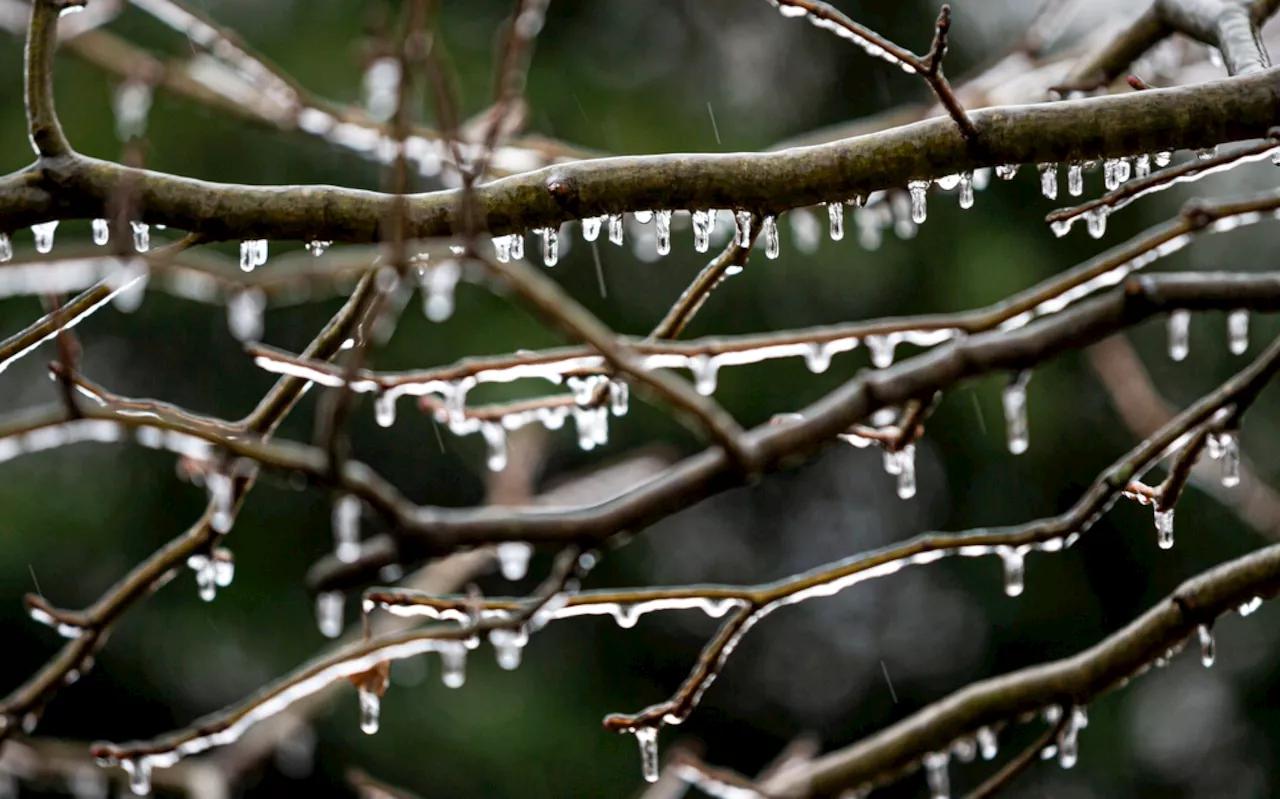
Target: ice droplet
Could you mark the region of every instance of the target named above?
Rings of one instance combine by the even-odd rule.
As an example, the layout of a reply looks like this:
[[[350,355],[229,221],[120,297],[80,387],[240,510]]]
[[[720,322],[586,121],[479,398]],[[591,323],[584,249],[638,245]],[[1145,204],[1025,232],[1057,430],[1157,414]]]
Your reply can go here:
[[[1191,317],[1190,311],[1183,309],[1179,309],[1170,313],[1168,320],[1168,349],[1170,358],[1175,361],[1183,361],[1189,353],[1189,328]]]
[[[1070,721],[1065,725],[1059,738],[1059,745],[1058,750],[1060,766],[1064,769],[1071,769],[1078,761],[1078,749],[1079,731],[1088,725],[1088,719],[1083,708],[1072,708],[1072,716]]]
[[[825,372],[831,363],[832,353],[831,347],[827,344],[814,342],[810,344],[804,356],[807,368],[814,374],[819,374]]]
[[[644,210],[638,210],[633,212],[633,217],[638,224],[647,224],[651,222],[653,217],[653,211],[646,209]]]
[[[694,242],[695,252],[704,253],[709,249],[710,236],[714,223],[714,211],[695,210],[692,214],[692,222],[694,234]]]
[[[1235,355],[1243,355],[1248,348],[1249,311],[1245,309],[1239,309],[1229,313],[1227,320],[1229,343],[1229,351]]]
[[[1080,196],[1083,192],[1083,167],[1081,163],[1077,162],[1072,162],[1068,168],[1068,192],[1071,196],[1076,197]]]
[[[1232,431],[1223,431],[1218,437],[1221,448],[1221,456],[1223,465],[1222,476],[1222,487],[1230,488],[1238,486],[1240,482],[1240,456],[1238,436]]]
[[[505,579],[512,581],[521,580],[526,576],[533,549],[531,545],[525,542],[515,541],[502,542],[497,545],[496,552],[502,574]]]
[[[265,264],[268,256],[268,245],[265,239],[242,241],[240,245],[240,268],[246,272],[251,272],[258,266]]]
[[[912,222],[918,225],[925,223],[927,216],[927,193],[930,185],[929,181],[916,180],[908,182],[908,189],[910,196],[910,212]]]
[[[343,629],[344,595],[339,591],[320,592],[316,598],[316,614],[319,631],[327,638],[334,639],[341,635]]]
[[[581,226],[583,238],[586,242],[593,242],[597,240],[605,217],[590,217],[581,220]]]
[[[1205,668],[1209,668],[1213,666],[1216,657],[1215,644],[1212,628],[1206,624],[1202,624],[1198,626],[1198,636],[1201,649],[1201,660],[1202,664]]]
[[[490,643],[494,648],[496,660],[500,668],[510,671],[517,669],[521,662],[523,647],[527,644],[528,635],[523,626],[519,631],[501,628],[497,628],[490,631],[489,636]]]
[[[868,335],[865,339],[865,344],[870,352],[873,365],[877,368],[887,368],[893,364],[896,342],[891,336],[883,335]]]
[[[1016,455],[1025,453],[1029,446],[1029,428],[1027,416],[1027,403],[1026,388],[1031,372],[1022,372],[1002,389],[1002,403],[1006,420],[1007,439],[1009,452]]]
[[[0,263],[6,262],[11,260],[13,254],[11,241],[6,233],[0,233]]]
[[[1140,179],[1148,176],[1151,171],[1151,157],[1147,154],[1141,154],[1135,159],[1134,166],[1134,171],[1135,177]]]
[[[659,256],[664,256],[670,253],[670,233],[672,212],[669,210],[658,210],[654,212],[656,243],[656,251]]]
[[[610,242],[615,245],[622,246],[624,239],[624,231],[623,216],[620,214],[610,214],[608,222],[609,229],[608,233]]]
[[[205,475],[205,485],[207,489],[212,507],[212,514],[210,518],[210,527],[217,533],[224,534],[230,530],[232,523],[232,497],[233,481],[229,475],[217,471],[213,471]]]
[[[558,262],[559,254],[558,231],[553,228],[544,228],[539,231],[542,238],[542,255],[545,266],[550,267],[554,267]]]
[[[688,366],[694,379],[696,392],[704,396],[708,396],[715,393],[717,382],[718,362],[705,355],[696,355],[688,360]]]
[[[465,684],[466,674],[466,661],[467,651],[465,645],[461,642],[453,641],[442,644],[439,650],[442,671],[441,675],[443,684],[450,688],[460,688]]]
[[[973,173],[967,171],[960,173],[959,186],[959,195],[958,200],[960,209],[968,209],[972,207],[974,203],[974,190]]]
[[[95,245],[102,246],[108,243],[109,239],[109,225],[106,219],[94,219],[91,224],[92,230],[92,240]]]
[[[379,730],[380,698],[376,692],[370,688],[362,685],[358,690],[360,710],[360,722],[361,730],[366,734],[373,735]]]
[[[1021,548],[1009,547],[1005,546],[997,549],[1003,563],[1004,571],[1004,589],[1007,596],[1014,597],[1021,595],[1025,586],[1025,553]]]
[[[915,464],[915,449],[914,444],[906,444],[897,452],[885,451],[884,458],[886,472],[897,477],[897,494],[902,499],[910,499],[916,494],[917,486]]]
[[[1044,163],[1037,165],[1040,173],[1041,190],[1042,194],[1046,199],[1055,200],[1058,194],[1057,163]]]
[[[255,341],[261,338],[263,330],[263,314],[266,304],[266,297],[260,288],[255,287],[233,293],[227,303],[228,326],[232,336],[241,341]]]
[[[335,546],[335,556],[341,563],[354,563],[360,556],[360,526],[361,507],[360,500],[353,495],[343,494],[335,500],[331,514],[331,520]]]
[[[1256,596],[1238,607],[1237,610],[1240,616],[1245,617],[1250,615],[1262,606],[1263,601],[1261,597]]]
[[[131,792],[140,796],[148,795],[151,791],[151,763],[146,757],[135,760],[126,758],[120,761],[121,768],[126,772]]]
[[[749,247],[751,242],[752,213],[746,211],[737,211],[735,215],[736,231],[735,244],[740,247]]]
[[[52,251],[55,233],[59,221],[51,221],[31,226],[36,251],[41,254],[47,254]]]
[[[1104,174],[1104,186],[1107,191],[1112,191],[1118,188],[1120,182],[1118,178],[1118,161],[1115,159],[1105,159],[1103,164]]]
[[[318,258],[332,245],[332,241],[318,240],[310,240],[305,245],[305,249],[314,257]]]
[[[146,223],[134,221],[130,223],[133,235],[134,250],[141,253],[149,251],[149,227]]]
[[[924,760],[927,781],[930,791],[931,799],[950,799],[950,789],[948,769],[949,755],[944,752],[933,752],[925,755]]]
[[[763,220],[761,233],[765,240],[765,248],[766,256],[770,259],[774,259],[778,258],[780,251],[779,234],[774,216],[765,216]]]
[[[1018,171],[1019,165],[1015,164],[1008,164],[1004,165],[999,165],[995,167],[996,176],[1002,180],[1010,180],[1014,179]]]
[[[829,220],[829,230],[831,241],[839,241],[843,239],[844,233],[844,205],[840,202],[832,202],[827,204]]]
[[[639,745],[640,750],[642,775],[646,782],[653,783],[657,781],[659,777],[657,740],[658,732],[657,726],[640,726],[635,728],[633,732]]]
[[[394,391],[383,391],[377,395],[374,401],[374,412],[375,422],[381,427],[391,427],[396,421],[396,403],[398,396]]]
[[[1086,218],[1087,228],[1090,236],[1095,239],[1100,239],[1105,235],[1107,219],[1110,210],[1105,206],[1101,206],[1086,212]]]
[[[483,421],[480,429],[488,447],[486,464],[490,471],[497,472],[505,469],[508,459],[508,449],[505,429],[500,422],[490,421]]]
[[[1174,508],[1161,510],[1157,507],[1154,511],[1154,522],[1158,537],[1158,547],[1167,550],[1172,548],[1174,544],[1173,530],[1174,514]]]
[[[509,236],[510,244],[510,258],[514,260],[520,260],[524,258],[524,246],[525,242],[523,233],[516,233]]]
[[[989,761],[995,758],[998,753],[998,744],[995,732],[989,727],[981,727],[977,733],[977,740],[983,760]]]
[[[1153,160],[1156,166],[1161,168],[1166,167],[1172,162],[1173,153],[1169,151],[1156,152],[1153,158]]]

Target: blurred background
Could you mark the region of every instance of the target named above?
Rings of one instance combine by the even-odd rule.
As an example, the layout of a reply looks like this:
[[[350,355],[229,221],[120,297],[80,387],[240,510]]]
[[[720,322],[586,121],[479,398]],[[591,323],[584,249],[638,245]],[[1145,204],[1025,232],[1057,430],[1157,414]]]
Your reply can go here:
[[[1280,519],[1242,521],[1235,510],[1193,487],[1177,507],[1175,548],[1158,550],[1150,509],[1122,502],[1070,551],[1029,556],[1025,594],[1005,597],[998,558],[944,561],[780,611],[752,630],[687,724],[662,732],[663,751],[683,742],[711,762],[754,774],[798,736],[815,736],[826,750],[850,743],[977,679],[1074,653],[1118,629],[1199,570],[1266,544]],[[500,671],[487,644],[471,654],[465,687],[444,688],[435,656],[396,665],[376,736],[360,732],[355,690],[347,688],[263,756],[242,765],[234,793],[350,796],[346,773],[353,766],[426,797],[636,796],[643,792],[635,740],[601,730],[605,713],[636,711],[673,693],[715,626],[695,611],[648,615],[628,631],[603,618],[558,622],[534,637],[518,671]],[[804,467],[724,494],[657,524],[607,556],[585,587],[768,581],[923,532],[1015,523],[1064,511],[1103,468],[1136,442],[1083,352],[1041,367],[1029,383],[1030,451],[1008,454],[998,375],[948,393],[918,446],[919,494],[901,501],[877,451],[839,445]],[[821,30],[781,16],[762,0],[552,2],[528,75],[529,131],[607,153],[754,151],[817,129],[930,99],[923,84]],[[89,675],[57,696],[39,725],[38,737],[114,741],[155,736],[240,699],[324,649],[303,574],[332,547],[329,497],[268,476],[251,495],[226,543],[236,555],[235,582],[204,603],[188,570],[122,619]],[[851,215],[843,242],[781,219],[782,257],[756,258],[714,293],[686,336],[742,333],[983,306],[1042,280],[1174,214],[1188,192],[1159,194],[1115,215],[1101,243],[1078,230],[1057,240],[1042,219],[1057,203],[1041,198],[1034,170],[1025,166],[1013,182],[995,181],[963,212],[952,193],[931,192],[927,223],[864,248]],[[1022,797],[1280,797],[1280,703],[1273,674],[1280,663],[1280,610],[1266,605],[1248,620],[1231,615],[1217,624],[1218,663],[1206,670],[1192,651],[1092,705],[1075,769],[1040,763],[1006,793]],[[82,607],[199,516],[207,496],[175,474],[173,456],[134,445],[80,445],[0,463],[0,692],[18,685],[56,651],[61,639],[23,613],[21,595],[37,590],[59,607]],[[86,376],[123,395],[152,397],[231,420],[247,413],[272,383],[228,331],[225,309],[153,291],[132,315],[105,308],[80,326]],[[254,184],[323,183],[377,189],[380,166],[315,137],[266,129],[159,91],[147,119],[147,165],[186,176]],[[323,98],[359,105],[369,39],[396,4],[322,0],[192,0]],[[554,278],[619,332],[647,334],[701,266],[686,217],[676,221],[671,255],[656,260],[637,230],[623,247],[585,245],[574,223]],[[460,507],[485,502],[487,477],[480,437],[455,438],[404,402],[395,428],[378,428],[366,394],[352,424],[353,449],[419,503]],[[451,319],[429,322],[415,300],[374,362],[379,369],[419,368],[561,341],[508,298],[464,281]],[[632,466],[610,493],[655,467],[633,453],[662,441],[653,459],[695,452],[698,440],[659,410],[639,402],[612,422],[608,446],[584,453],[566,428],[537,443],[536,490],[550,489],[619,459]],[[746,426],[804,407],[869,364],[862,347],[813,376],[798,358],[723,370],[715,397]],[[1188,360],[1170,361],[1163,321],[1133,330],[1130,337],[1162,395],[1182,407],[1248,362],[1229,353],[1222,314],[1195,317]],[[490,104],[495,33],[509,2],[443,2],[440,26],[468,116]],[[58,57],[57,104],[74,147],[90,156],[119,159],[112,76],[66,53]],[[958,84],[1020,41],[1036,5],[1008,0],[958,0],[947,70]],[[1278,253],[1270,223],[1198,241],[1153,270],[1267,269]],[[0,172],[21,169],[32,159],[23,124],[21,38],[0,34]],[[839,8],[908,48],[926,49],[937,8],[921,2],[841,2]],[[266,311],[264,342],[298,352],[341,303],[336,297]],[[0,766],[0,796],[109,791],[91,769],[68,780],[40,779],[11,745]],[[44,369],[54,350],[48,345],[0,375],[0,412],[57,401]],[[1115,30],[1146,3],[1086,3],[1052,30],[1060,52]],[[1276,476],[1277,392],[1270,390],[1245,420],[1241,448],[1263,480]],[[126,9],[106,29],[158,54],[189,55],[193,45],[142,12]],[[1255,191],[1275,182],[1268,162],[1195,184],[1196,196]],[[42,313],[36,297],[0,300],[0,336],[19,330]],[[527,580],[511,586],[494,571],[477,579],[486,595],[528,591],[550,563],[540,552]],[[317,391],[283,425],[281,436],[311,440]],[[63,222],[54,252],[90,241],[88,222]],[[1218,74],[1199,47],[1175,53],[1198,80]],[[992,771],[981,762],[950,769],[956,795]],[[1003,757],[1041,732],[1038,722],[1005,730]],[[1252,354],[1280,330],[1273,318],[1254,318]],[[919,774],[876,796],[927,796]],[[32,256],[30,233],[13,236],[18,259]],[[1101,170],[1086,174],[1086,197],[1102,192]],[[574,501],[598,501],[600,488],[578,486]],[[272,243],[272,259],[302,245]],[[477,402],[514,395],[473,392]]]

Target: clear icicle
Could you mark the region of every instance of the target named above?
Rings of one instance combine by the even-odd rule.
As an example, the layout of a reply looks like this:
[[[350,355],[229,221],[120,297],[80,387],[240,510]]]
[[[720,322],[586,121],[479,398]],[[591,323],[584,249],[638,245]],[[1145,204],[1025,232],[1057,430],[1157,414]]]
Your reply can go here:
[[[92,238],[95,245],[102,246],[108,243],[110,231],[109,225],[106,219],[94,219],[91,224],[92,230]]]
[[[1002,389],[1002,403],[1006,420],[1008,448],[1011,454],[1019,455],[1026,452],[1029,446],[1029,426],[1027,416],[1027,404],[1026,387],[1030,376],[1030,372],[1022,372]]]
[[[864,341],[870,352],[873,365],[877,368],[887,368],[893,364],[895,349],[895,341],[890,336],[876,335],[868,335]]]
[[[829,220],[829,231],[831,240],[836,241],[842,240],[844,235],[844,204],[840,202],[832,202],[827,204]]]
[[[268,245],[265,239],[242,241],[240,245],[240,268],[246,272],[251,272],[257,267],[266,263],[268,255]]]
[[[1174,544],[1173,524],[1174,520],[1174,508],[1163,510],[1155,508],[1154,513],[1154,521],[1158,539],[1158,546],[1162,549],[1171,549]]]
[[[1237,611],[1241,617],[1247,617],[1260,608],[1263,602],[1261,597],[1256,596],[1238,607]]]
[[[488,451],[486,463],[490,471],[496,472],[504,470],[508,461],[508,449],[506,433],[505,429],[500,422],[486,421],[481,423],[480,431],[488,446]]]
[[[736,231],[735,244],[740,247],[750,247],[751,239],[752,214],[747,211],[737,211],[735,215]]]
[[[356,561],[360,554],[360,523],[361,509],[360,500],[353,495],[343,494],[336,499],[332,508],[331,521],[335,544],[335,556],[340,562],[351,563]]]
[[[466,661],[467,651],[464,643],[455,641],[441,646],[439,652],[441,659],[441,675],[443,684],[450,688],[460,688],[465,684],[466,674]]]
[[[959,177],[959,207],[962,209],[968,209],[972,207],[974,203],[974,188],[973,173],[967,171],[961,173]]]
[[[1057,163],[1046,163],[1039,165],[1041,188],[1042,195],[1047,199],[1052,200],[1056,200],[1058,192]]]
[[[1172,161],[1173,153],[1168,151],[1156,152],[1153,159],[1155,165],[1160,168],[1167,167]]]
[[[508,263],[511,259],[511,237],[510,235],[492,237],[492,243],[494,248],[496,260],[500,263]],[[585,230],[585,220],[584,222],[584,232]]]
[[[523,233],[510,234],[510,258],[513,260],[520,260],[524,258],[524,246],[525,242]]]
[[[620,214],[610,214],[608,221],[608,229],[609,241],[615,245],[622,246],[624,239],[624,231],[623,216]]]
[[[653,211],[646,209],[644,210],[638,210],[633,212],[633,217],[638,224],[647,224],[651,222],[653,217]]]
[[[542,238],[542,255],[545,266],[549,267],[553,267],[558,263],[559,257],[558,231],[553,228],[544,228],[539,231]]]
[[[670,233],[672,212],[669,210],[658,210],[654,212],[656,244],[656,251],[659,256],[664,256],[670,253]]]
[[[1184,309],[1179,309],[1170,313],[1168,320],[1168,349],[1170,358],[1175,361],[1183,361],[1189,353],[1189,330],[1191,315],[1189,311]]]
[[[369,687],[361,686],[358,691],[360,710],[360,725],[363,732],[370,735],[375,734],[379,727],[380,705],[380,698],[376,692]]]
[[[1112,191],[1118,188],[1120,182],[1118,178],[1117,159],[1105,159],[1103,164],[1104,174],[1104,186],[1107,191]]]
[[[1202,665],[1206,668],[1212,667],[1215,661],[1216,654],[1214,637],[1211,626],[1204,624],[1198,625],[1198,636],[1201,649],[1201,659]]]
[[[319,630],[326,638],[335,639],[341,635],[343,627],[344,599],[342,592],[331,591],[319,593],[316,598],[316,616]]]
[[[255,341],[260,339],[263,331],[263,313],[266,303],[266,297],[260,288],[254,287],[249,289],[238,291],[229,298],[227,304],[228,326],[231,333],[238,341]]]
[[[149,227],[146,223],[134,221],[130,223],[133,235],[134,250],[141,253],[147,252],[150,248]]]
[[[998,753],[998,744],[995,732],[989,727],[981,727],[977,733],[977,740],[980,752],[983,760],[989,761],[995,758]]]
[[[1146,154],[1141,154],[1135,160],[1134,169],[1135,177],[1139,179],[1146,177],[1151,173],[1151,157]]]
[[[375,422],[381,427],[391,427],[396,421],[396,406],[397,394],[393,392],[382,392],[377,395],[374,401],[374,410]]]
[[[718,363],[705,355],[696,355],[689,360],[688,366],[694,379],[696,392],[704,396],[708,396],[715,393],[717,383]]]
[[[490,631],[489,640],[494,649],[496,660],[500,668],[510,671],[518,668],[521,662],[523,648],[528,642],[528,633],[522,628],[518,631],[507,629],[497,628]]]
[[[1095,239],[1100,239],[1105,235],[1107,219],[1110,210],[1105,206],[1101,206],[1087,212],[1085,216],[1089,235]]]
[[[657,727],[651,726],[642,726],[635,728],[634,733],[640,749],[642,775],[646,782],[653,783],[657,781],[659,776],[657,739],[658,733]]]
[[[1077,162],[1069,164],[1068,171],[1068,192],[1071,196],[1076,197],[1080,196],[1083,192],[1083,165]]]
[[[327,249],[331,246],[333,242],[326,240],[310,240],[305,245],[305,249],[314,257],[318,258],[322,256]]]
[[[1072,717],[1065,726],[1059,738],[1058,747],[1059,764],[1064,769],[1071,769],[1078,761],[1078,743],[1080,730],[1087,726],[1088,722],[1087,715],[1083,708],[1076,707],[1072,709]]]
[[[699,253],[708,252],[711,232],[714,225],[714,211],[695,210],[692,214],[692,222],[694,234],[694,243],[695,251]]]
[[[137,760],[129,759],[121,759],[120,764],[121,768],[125,771],[128,778],[129,787],[132,793],[139,796],[145,796],[151,793],[151,762],[144,757]]]
[[[512,581],[521,580],[526,576],[533,549],[531,545],[525,542],[516,541],[500,542],[496,548],[496,552],[502,574],[505,579]]]
[[[1224,431],[1218,436],[1221,447],[1221,456],[1223,465],[1222,474],[1222,487],[1230,488],[1238,486],[1240,482],[1240,457],[1238,437],[1233,431]]]
[[[909,499],[915,496],[917,489],[915,458],[915,444],[907,444],[897,452],[885,451],[885,468],[888,473],[897,476],[897,493],[900,499]]]
[[[949,756],[945,751],[926,754],[924,758],[924,763],[931,799],[950,799],[950,787],[948,770]]]
[[[1025,585],[1025,554],[1021,548],[1006,547],[998,549],[1003,563],[1004,573],[1004,589],[1007,596],[1014,597],[1022,595]]]
[[[908,182],[908,189],[910,196],[910,208],[911,220],[917,225],[925,223],[927,216],[927,193],[930,185],[929,181],[916,180]]]
[[[761,235],[765,238],[765,250],[766,256],[770,259],[777,259],[780,253],[780,249],[779,234],[774,216],[765,216],[762,223]]]
[[[604,220],[603,217],[582,218],[581,225],[583,239],[588,242],[593,242],[597,240]]]
[[[211,472],[205,476],[205,483],[213,509],[210,525],[215,532],[223,534],[230,530],[232,523],[232,496],[233,482],[229,476],[220,472]]]
[[[1018,171],[1019,165],[1015,164],[1008,164],[1004,165],[999,165],[995,167],[995,175],[1002,180],[1011,180],[1015,178]]]
[[[51,221],[31,226],[36,251],[41,254],[48,254],[52,250],[54,242],[55,232],[58,225],[58,221]]]
[[[6,262],[11,260],[13,253],[11,241],[6,233],[0,233],[0,263]]]
[[[1229,351],[1235,355],[1242,355],[1248,350],[1249,310],[1239,309],[1229,313],[1227,320],[1229,343]]]

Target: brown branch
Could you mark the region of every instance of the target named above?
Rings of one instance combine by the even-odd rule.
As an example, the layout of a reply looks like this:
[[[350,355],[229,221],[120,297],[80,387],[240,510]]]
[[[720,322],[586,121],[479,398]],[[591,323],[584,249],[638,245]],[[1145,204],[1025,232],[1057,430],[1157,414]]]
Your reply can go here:
[[[83,4],[81,0],[33,0],[25,50],[25,105],[27,110],[29,139],[36,155],[42,158],[57,158],[72,155],[72,150],[59,122],[54,105],[53,80],[53,61],[57,43],[57,20],[63,8]]]
[[[1072,708],[1064,708],[1057,723],[1047,727],[1036,740],[1003,766],[999,771],[991,776],[966,796],[966,799],[987,799],[997,794],[1011,783],[1018,776],[1040,759],[1041,752],[1063,733],[1072,718]]]

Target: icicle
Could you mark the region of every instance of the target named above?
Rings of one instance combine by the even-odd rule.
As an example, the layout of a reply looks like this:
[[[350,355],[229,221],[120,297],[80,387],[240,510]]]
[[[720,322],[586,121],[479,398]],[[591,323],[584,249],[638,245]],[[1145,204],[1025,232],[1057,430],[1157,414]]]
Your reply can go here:
[[[485,421],[481,423],[481,432],[488,446],[487,465],[490,471],[497,472],[505,469],[508,458],[508,450],[505,429],[500,422]]]
[[[232,491],[233,485],[231,477],[219,472],[211,472],[205,476],[205,483],[213,510],[210,522],[211,528],[218,533],[225,533],[230,530],[232,523]]]
[[[130,223],[133,234],[133,240],[135,252],[143,253],[149,251],[149,226],[145,223],[135,221]]]
[[[1069,722],[1064,727],[1059,739],[1058,753],[1060,766],[1065,769],[1072,769],[1078,760],[1078,745],[1079,731],[1088,725],[1087,716],[1083,708],[1072,708],[1072,716]]]
[[[147,117],[152,103],[152,88],[145,80],[129,79],[120,84],[117,88],[113,98],[113,108],[118,138],[125,143],[131,139],[140,137],[145,133]]]
[[[1162,510],[1156,508],[1154,511],[1154,520],[1156,529],[1158,536],[1158,546],[1162,549],[1171,549],[1174,544],[1173,530],[1174,512],[1173,508]]]
[[[1004,589],[1007,596],[1014,597],[1021,595],[1025,586],[1025,555],[1023,549],[1012,547],[1002,547],[997,550],[1002,559],[1004,570]]]
[[[337,591],[320,592],[316,598],[316,614],[318,627],[321,634],[328,638],[333,639],[341,635],[343,628],[344,598],[342,593]]]
[[[886,368],[892,365],[894,359],[895,341],[891,336],[869,335],[864,340],[870,352],[873,365],[877,368]]]
[[[1053,200],[1057,198],[1058,189],[1057,184],[1057,163],[1045,163],[1039,165],[1039,167],[1042,194],[1046,199]]]
[[[996,736],[993,730],[989,727],[981,727],[977,733],[977,740],[982,758],[987,761],[994,759],[998,753],[998,744]]]
[[[633,212],[633,217],[638,224],[647,224],[652,221],[654,211],[646,209],[647,210],[638,210]]]
[[[1238,439],[1234,431],[1223,431],[1219,436],[1219,441],[1221,445],[1221,455],[1223,464],[1222,481],[1223,487],[1230,488],[1238,486],[1240,482],[1240,456]]]
[[[543,228],[539,232],[543,240],[542,255],[544,263],[547,267],[552,267],[557,264],[559,257],[558,232],[555,228]]]
[[[695,251],[699,253],[708,252],[711,232],[714,225],[714,211],[695,210],[692,214],[692,222],[694,233],[694,243]]]
[[[836,241],[842,240],[844,235],[844,206],[842,202],[833,202],[827,203],[827,207],[829,219],[829,231],[831,240]]]
[[[214,556],[212,560],[214,582],[217,587],[222,588],[229,587],[233,581],[235,572],[235,565],[230,550],[221,547],[214,550]]]
[[[616,418],[624,415],[628,412],[629,400],[629,387],[627,383],[615,380],[610,382],[609,389],[610,408],[612,413]]]
[[[11,241],[6,233],[0,233],[0,263],[6,262],[11,260],[13,254]]]
[[[620,246],[623,244],[624,236],[624,231],[623,216],[620,214],[611,214],[608,221],[609,229],[609,239],[612,244]]]
[[[1076,197],[1080,196],[1083,192],[1083,167],[1081,163],[1077,162],[1072,162],[1068,168],[1068,192],[1071,196]]]
[[[1109,212],[1107,206],[1101,206],[1087,212],[1086,215],[1087,228],[1090,236],[1096,239],[1102,238],[1105,234],[1107,220]]]
[[[659,256],[664,256],[670,253],[670,231],[672,212],[669,210],[658,210],[654,212],[656,244],[656,251]]]
[[[508,263],[511,259],[511,235],[492,237],[492,244],[494,248],[496,260],[500,263]],[[585,230],[585,219],[584,221],[584,232]]]
[[[215,569],[212,559],[205,555],[191,555],[187,561],[187,566],[194,571],[199,597],[206,602],[211,602],[216,598],[217,584],[215,577]]]
[[[927,753],[924,758],[924,763],[928,785],[930,790],[931,799],[950,799],[950,788],[948,770],[949,755],[944,752]]]
[[[1014,179],[1018,171],[1019,166],[1016,164],[1008,164],[1004,165],[999,165],[995,167],[995,173],[998,178],[1006,181]]]
[[[391,427],[396,421],[396,403],[398,396],[394,391],[383,391],[376,395],[374,402],[374,412],[375,422],[381,427]]]
[[[305,243],[305,249],[315,257],[320,257],[326,251],[328,247],[332,245],[332,241],[312,240]]]
[[[962,209],[968,209],[972,207],[974,203],[974,188],[973,173],[966,171],[960,174],[959,179],[959,207]]]
[[[717,382],[718,363],[706,355],[696,355],[689,359],[688,366],[694,379],[696,391],[701,395],[708,396],[715,393]]]
[[[884,458],[886,471],[890,474],[898,476],[897,493],[901,499],[910,499],[916,494],[917,486],[915,464],[915,449],[914,444],[907,444],[900,450],[896,452],[885,451]]]
[[[363,92],[365,96],[365,105],[369,117],[376,122],[386,122],[392,117],[398,103],[402,78],[400,60],[390,56],[383,56],[370,61],[363,75]]]
[[[1114,159],[1104,159],[1104,186],[1107,191],[1112,191],[1118,188],[1119,184],[1117,165],[1118,162]]]
[[[460,642],[450,642],[442,644],[439,650],[442,669],[442,681],[445,686],[451,688],[461,688],[465,683],[466,675],[465,671],[467,650],[464,644]]]
[[[1241,309],[1230,312],[1227,319],[1229,342],[1229,351],[1235,355],[1242,355],[1248,350],[1249,310]]]
[[[36,251],[41,254],[47,254],[52,251],[55,233],[59,221],[51,221],[43,223],[32,225],[31,228],[34,238]]]
[[[916,224],[923,224],[927,217],[927,192],[930,185],[929,181],[916,180],[908,182],[908,190],[910,194],[910,207],[911,220]]]
[[[1245,617],[1250,615],[1260,608],[1263,602],[1261,597],[1256,596],[1238,607],[1237,610],[1240,616]]]
[[[266,298],[261,289],[255,287],[246,290],[238,291],[229,298],[227,304],[228,326],[232,336],[241,341],[255,341],[261,338],[263,330],[263,313],[266,303]]]
[[[363,732],[370,735],[375,734],[379,729],[380,698],[374,690],[361,684],[358,691],[360,710],[360,725]]]
[[[109,225],[106,219],[94,219],[91,224],[92,230],[92,238],[95,245],[102,246],[108,243],[110,230]]]
[[[639,745],[640,750],[642,775],[646,782],[653,783],[657,781],[659,777],[657,740],[658,730],[656,726],[640,726],[635,728],[633,732]]]
[[[829,345],[815,342],[810,344],[804,356],[807,368],[814,374],[819,374],[825,372],[829,367],[832,356],[832,352]]]
[[[766,256],[770,259],[775,259],[779,256],[780,252],[779,234],[777,228],[775,216],[765,216],[763,219],[761,233],[765,240],[765,246]]]
[[[360,500],[353,495],[345,494],[337,498],[333,505],[331,517],[332,527],[335,543],[335,556],[341,563],[354,563],[360,556],[360,523],[361,509]]]
[[[605,217],[592,217],[581,219],[581,226],[583,239],[588,242],[593,242],[597,240]]]
[[[506,580],[514,581],[523,579],[526,575],[532,552],[532,546],[526,542],[516,541],[502,542],[497,545],[497,556],[502,574]]]
[[[1168,151],[1156,152],[1153,159],[1155,165],[1162,168],[1168,166],[1172,161],[1173,153]]]
[[[1146,154],[1140,154],[1135,160],[1134,172],[1136,178],[1140,179],[1148,176],[1151,171],[1151,157]]]
[[[136,761],[132,759],[121,759],[120,766],[127,773],[130,790],[136,795],[145,796],[151,792],[151,762],[144,756]]]
[[[1115,170],[1117,186],[1125,183],[1131,178],[1131,165],[1128,159],[1123,157],[1116,160]]]
[[[1179,309],[1170,313],[1168,320],[1168,345],[1170,358],[1175,361],[1183,361],[1189,353],[1189,328],[1191,316],[1190,312],[1184,309]]]
[[[735,244],[740,247],[746,247],[750,246],[751,240],[751,234],[752,214],[747,211],[737,211],[735,215],[736,231]]]
[[[1215,643],[1212,628],[1206,624],[1202,624],[1198,626],[1198,636],[1201,648],[1201,659],[1202,665],[1206,668],[1212,667],[1215,661]]]
[[[1022,372],[1002,389],[1002,402],[1006,420],[1008,448],[1011,454],[1019,455],[1027,451],[1029,444],[1029,428],[1027,416],[1027,407],[1026,386],[1030,376],[1030,372]]]
[[[489,634],[489,641],[494,648],[497,664],[504,670],[515,670],[521,663],[523,647],[527,644],[529,634],[522,628],[517,631],[500,628],[492,629]]]
[[[525,242],[523,233],[510,234],[510,258],[513,260],[520,260],[524,258],[524,246]]]

